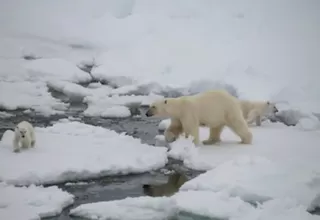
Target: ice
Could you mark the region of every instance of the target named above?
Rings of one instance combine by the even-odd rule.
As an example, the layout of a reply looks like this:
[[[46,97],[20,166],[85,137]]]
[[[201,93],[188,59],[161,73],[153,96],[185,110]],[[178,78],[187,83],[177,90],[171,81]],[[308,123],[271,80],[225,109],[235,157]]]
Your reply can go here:
[[[294,127],[288,127],[280,123],[274,123],[266,122],[260,127],[251,126],[250,128],[253,134],[253,145],[242,145],[238,144],[240,140],[227,126],[223,131],[221,138],[222,141],[212,146],[203,146],[195,147],[192,142],[190,136],[188,140],[182,136],[176,141],[170,144],[172,150],[176,151],[176,153],[186,154],[186,150],[194,152],[184,160],[185,164],[192,168],[203,170],[207,170],[215,167],[222,162],[229,160],[242,155],[263,156],[273,160],[301,164],[314,168],[317,164],[317,160],[315,156],[319,151],[320,149],[316,147],[320,142],[320,138],[317,131],[306,132]],[[203,140],[207,139],[209,135],[209,130],[205,127],[200,127],[200,139]],[[308,163],[303,162],[308,157]]]
[[[84,111],[84,115],[89,116],[114,117],[118,118],[123,117],[127,117],[131,115],[129,108],[130,105],[147,105],[156,100],[164,97],[151,93],[147,95],[123,95],[129,91],[129,88],[122,87],[119,89],[114,89],[110,86],[102,85],[95,88],[87,88],[77,84],[71,82],[63,81],[50,81],[47,85],[51,88],[66,95],[70,100],[76,101],[80,101],[88,104],[88,108]],[[133,89],[137,89],[137,85],[132,85],[131,88]]]
[[[60,182],[82,180],[118,174],[123,175],[134,173],[140,173],[160,168],[164,166],[167,162],[167,149],[163,147],[154,147],[144,144],[139,140],[123,134],[119,134],[113,131],[100,127],[88,125],[75,121],[71,122],[65,119],[54,124],[53,126],[45,128],[36,128],[36,136],[37,142],[35,148],[20,152],[19,154],[12,152],[12,144],[13,132],[9,130],[5,132],[0,143],[0,180],[10,183],[19,185],[40,184],[56,183]]]
[[[84,102],[88,104],[88,108],[84,113],[85,115],[90,116],[101,116],[103,117],[108,115],[110,116],[113,114],[114,110],[118,108],[122,111],[118,115],[118,116],[123,115],[121,116],[126,117],[130,115],[128,111],[126,110],[128,106],[135,105],[148,105],[155,100],[156,100],[162,97],[160,96],[152,94],[151,94],[147,96],[133,95],[122,95],[124,96],[117,95],[107,96],[103,95],[101,96],[97,95],[91,96],[87,96],[84,98]]]
[[[91,80],[91,76],[87,73],[79,69],[76,65],[69,62],[65,60],[56,58],[51,58],[53,59],[40,59],[31,61],[26,64],[25,63],[25,67],[29,73],[31,78],[36,79],[40,78],[41,79],[49,80],[51,79],[58,80],[62,80],[79,83],[88,82]]]
[[[254,135],[254,145],[248,146],[234,144],[239,139],[227,129],[223,134],[224,142],[213,147],[209,146],[196,148],[190,139],[181,138],[172,144],[169,156],[183,160],[187,167],[207,170],[224,165],[232,173],[241,172],[235,167],[225,165],[229,161],[236,161],[243,155],[260,162],[248,167],[241,163],[245,167],[243,179],[234,174],[234,181],[242,181],[249,185],[241,186],[258,199],[268,198],[276,203],[277,194],[297,200],[297,204],[290,209],[281,208],[278,215],[267,205],[256,212],[258,217],[244,214],[242,219],[254,219],[259,217],[263,219],[310,218],[309,214],[301,211],[299,205],[308,206],[316,189],[305,185],[315,177],[319,171],[317,159],[319,142],[319,122],[312,115],[320,112],[319,67],[319,41],[320,33],[317,27],[320,21],[319,4],[315,1],[306,4],[303,0],[266,1],[260,0],[243,0],[231,3],[227,1],[160,1],[156,2],[127,0],[90,2],[81,0],[38,1],[34,4],[21,1],[17,4],[8,0],[0,8],[0,108],[8,110],[23,109],[27,112],[35,111],[47,115],[62,113],[69,106],[52,97],[48,90],[48,86],[64,93],[73,101],[78,100],[87,104],[89,108],[83,113],[89,116],[124,117],[129,114],[128,108],[132,104],[148,105],[153,101],[164,96],[174,97],[191,94],[214,88],[224,88],[234,95],[246,99],[278,101],[286,101],[290,107],[278,114],[289,124],[297,124],[297,128],[288,128],[278,124],[267,124],[259,128],[252,128]],[[124,155],[109,146],[102,148],[102,136],[114,136],[113,143],[121,150],[127,151],[130,147],[125,143],[136,142],[127,136],[116,134],[104,129],[90,127],[91,132],[80,133],[88,126],[82,124],[85,128],[72,135],[61,127],[62,134],[52,133],[50,128],[38,129],[40,147],[17,155],[12,153],[6,141],[12,138],[8,133],[1,143],[0,153],[2,171],[12,182],[21,183],[64,180],[103,175],[121,163],[113,159]],[[153,168],[163,166],[166,157],[163,148],[157,150],[138,143],[133,143],[139,150],[129,151],[133,156],[120,161],[127,161],[117,172],[132,172],[136,170],[148,170],[149,159],[154,162]],[[89,74],[77,68],[79,64],[93,59],[97,64]],[[208,129],[201,128],[201,139],[208,137]],[[99,84],[91,84],[86,88],[78,83],[91,83],[90,79]],[[293,187],[294,193],[279,184]],[[95,152],[89,151],[86,145],[99,150]],[[281,174],[281,179],[268,181]],[[25,60],[27,56],[37,58],[34,60]],[[77,124],[66,124],[73,129]],[[102,154],[108,159],[102,162]],[[148,159],[147,153],[155,156]],[[141,155],[145,164],[139,161]],[[23,165],[21,160],[29,160]],[[61,158],[62,163],[55,162]],[[270,189],[262,187],[267,184]],[[17,166],[12,166],[12,160]]]
[[[306,211],[304,207],[298,204],[295,200],[289,199],[275,199],[266,202],[253,211],[245,215],[233,218],[230,218],[230,220],[267,220],[271,219],[276,220],[319,220],[320,216],[316,215],[312,215]]]
[[[167,119],[163,120],[159,123],[158,128],[159,130],[163,131],[167,129],[170,125],[171,123],[171,119]]]
[[[29,81],[21,82],[8,82],[0,81],[0,106],[4,109],[11,110],[15,110],[20,108],[23,109],[28,109],[30,108],[45,115],[49,115],[53,114],[62,113],[68,106],[68,104],[63,103],[59,100],[53,98],[47,90],[46,84],[42,82],[27,82]]]
[[[0,118],[7,118],[12,117],[15,115],[2,111],[0,111]]]
[[[286,198],[291,198],[296,200],[298,204],[303,206],[307,209],[313,210],[315,207],[320,205],[320,203],[316,203],[320,195],[320,188],[318,184],[320,175],[317,171],[306,168],[275,162],[262,157],[254,156],[242,156],[233,160],[229,160],[219,165],[215,168],[205,173],[186,183],[182,186],[181,190],[200,190],[216,192],[228,192],[230,196],[239,196],[245,201],[253,203],[256,202],[264,202],[271,199]]]
[[[167,219],[178,215],[185,216],[197,216],[197,218],[206,217],[217,219],[243,220],[247,219],[252,220],[261,219],[265,220],[270,219],[284,220],[295,219],[299,219],[313,220],[320,219],[320,217],[312,215],[306,211],[304,207],[298,204],[295,200],[287,198],[285,199],[273,199],[255,207],[237,197],[230,197],[227,193],[223,192],[197,191],[189,190],[191,191],[181,191],[170,197],[145,197],[145,196],[133,198],[129,197],[121,200],[83,204],[71,210],[70,215],[91,219],[127,219],[131,220],[146,219]]]
[[[319,130],[320,128],[320,122],[316,116],[311,116],[309,117],[301,118],[298,123],[297,126],[299,128],[306,131]]]
[[[85,97],[89,96],[104,97],[109,95],[112,90],[112,88],[108,86],[103,86],[96,88],[88,88],[84,87],[81,85],[70,82],[64,81],[60,81],[54,80],[56,81],[50,81],[48,84],[49,88],[51,88],[55,90],[64,94],[72,100],[78,100],[82,101]]]
[[[70,205],[74,202],[74,196],[68,193],[63,191],[56,186],[46,187],[39,186],[39,187],[32,185],[28,187],[17,187],[3,183],[0,183],[0,219],[29,220],[39,220],[42,218],[54,216],[59,215],[62,211],[62,209]]]
[[[65,183],[65,186],[81,186],[91,184],[89,182],[85,182],[80,181],[76,182],[69,182]]]
[[[292,197],[297,200],[301,204],[310,209],[320,205],[317,199],[320,194],[320,187],[317,186],[320,176],[319,164],[317,156],[320,152],[319,146],[320,142],[319,133],[314,131],[302,131],[297,127],[287,127],[279,123],[270,123],[266,122],[260,127],[251,126],[250,128],[253,134],[253,145],[244,145],[238,144],[239,138],[227,128],[223,132],[221,137],[222,141],[212,146],[194,146],[191,136],[187,139],[181,136],[174,142],[169,144],[171,148],[167,156],[183,161],[184,165],[190,168],[200,170],[211,170],[186,184],[181,188],[192,190],[208,190],[216,192],[223,191],[229,192],[230,196],[239,196],[247,202],[264,201],[273,198]],[[200,127],[200,139],[203,140],[207,138],[209,134],[208,128]],[[159,123],[165,128],[170,123],[166,120]]]
[[[130,197],[120,200],[105,202],[100,202],[81,205],[70,211],[71,215],[92,219],[102,218],[105,219],[128,219],[132,220],[145,219],[167,219],[170,217],[176,216],[179,212],[215,218],[224,219],[241,216],[253,211],[255,210],[251,205],[238,198],[232,198],[224,193],[217,193],[202,191],[190,191],[186,192],[180,192],[171,197],[159,197],[157,198],[144,196],[135,198],[130,198]]]
[[[249,213],[253,211],[254,209],[250,204],[243,201],[237,197],[231,197],[227,194],[223,192],[196,191],[195,191],[189,190],[191,191],[181,191],[175,194],[173,197],[175,199],[180,212],[184,212],[189,213],[200,216],[209,217],[216,219],[231,219],[235,217],[242,216]]]
[[[84,115],[89,116],[97,116],[109,118],[125,118],[130,116],[131,114],[130,110],[128,107],[119,105],[117,106],[109,106],[98,108],[94,105],[95,106],[90,105],[84,112]]]
[[[214,88],[223,87],[236,96],[249,99],[258,99],[285,100],[300,111],[320,112],[318,82],[320,77],[317,73],[319,52],[317,49],[319,33],[314,27],[319,23],[318,5],[314,3],[306,6],[303,0],[292,1],[285,0],[275,8],[273,2],[246,0],[239,1],[234,5],[224,1],[218,2],[203,1],[199,2],[163,1],[154,4],[144,1],[125,0],[121,1],[102,1],[95,4],[84,1],[79,1],[74,9],[74,0],[66,1],[60,0],[56,3],[50,2],[37,2],[36,7],[19,1],[19,7],[9,1],[1,7],[1,25],[0,78],[10,82],[27,80],[40,81],[50,81],[88,82],[93,78],[111,86],[116,94],[130,93],[147,96],[152,93],[163,96],[176,96],[195,93]],[[77,66],[91,61],[95,64],[90,74],[80,70]],[[38,59],[32,60],[21,60],[28,55]],[[82,95],[88,91],[74,89]]]
[[[130,198],[130,197],[125,199],[113,201],[93,203],[85,204],[71,210],[70,213],[72,215],[90,219],[116,219],[139,220],[162,220],[167,219],[177,214],[177,208],[174,200],[170,198],[164,197],[158,198],[146,197]]]

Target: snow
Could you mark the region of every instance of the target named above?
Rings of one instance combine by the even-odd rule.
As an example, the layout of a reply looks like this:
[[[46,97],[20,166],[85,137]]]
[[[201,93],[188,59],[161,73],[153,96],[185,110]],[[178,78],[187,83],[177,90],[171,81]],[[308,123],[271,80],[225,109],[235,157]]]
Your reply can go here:
[[[164,166],[167,162],[166,148],[160,147],[154,147],[144,144],[138,139],[103,128],[89,125],[74,121],[63,120],[50,127],[42,128],[36,128],[36,137],[37,141],[35,149],[29,149],[18,154],[12,152],[12,144],[13,132],[9,130],[5,132],[0,143],[0,180],[13,184],[21,185],[54,183],[87,179],[112,175],[124,175],[134,173],[140,173],[160,168]]]
[[[250,204],[243,201],[237,197],[231,197],[223,192],[217,192],[219,193],[204,191],[191,191],[181,191],[175,194],[173,197],[176,201],[180,212],[190,213],[195,215],[208,217],[220,219],[229,219],[235,217],[241,216],[248,213],[253,211],[254,209]]]
[[[74,196],[68,193],[61,190],[56,186],[46,187],[37,187],[33,185],[26,187],[17,187],[3,183],[0,183],[0,219],[28,220],[40,220],[40,218],[49,217],[59,215],[62,211],[62,209],[70,205],[74,202]]]
[[[0,118],[7,118],[12,117],[15,115],[2,111],[0,111]]]
[[[94,108],[97,106],[91,106],[86,110],[84,111],[84,115],[89,116],[99,116],[108,118],[122,118],[129,117],[131,114],[130,110],[128,107],[119,105],[120,106],[114,106],[106,107],[105,109],[101,108]]]
[[[51,79],[58,80],[74,82],[79,83],[89,82],[91,80],[91,76],[87,73],[81,70],[74,64],[62,59],[53,58],[51,59],[40,59],[31,61],[26,64],[25,63],[25,67],[28,72],[30,77],[34,79],[38,79],[37,78],[49,80]]]
[[[162,131],[166,130],[170,125],[171,123],[171,119],[165,119],[161,121],[158,126],[158,129]]]
[[[320,137],[318,131],[303,131],[296,127],[287,127],[283,124],[266,122],[260,127],[249,127],[253,133],[253,145],[242,145],[238,144],[239,138],[227,128],[222,133],[221,142],[212,146],[203,146],[195,147],[190,136],[187,140],[181,135],[177,141],[170,144],[169,158],[170,157],[183,161],[184,165],[192,169],[205,170],[210,170],[182,186],[182,190],[200,190],[216,192],[224,191],[229,193],[230,196],[240,196],[244,201],[251,202],[263,202],[270,199],[291,198],[295,199],[299,204],[311,210],[316,206],[319,206],[320,188],[317,183],[320,176],[318,157],[319,153]],[[201,140],[207,139],[209,133],[208,128],[200,127],[200,134]],[[168,120],[159,123],[168,125]]]
[[[8,82],[0,81],[0,107],[8,110],[25,109],[31,108],[40,113],[44,115],[48,115],[60,113],[67,109],[68,105],[64,103],[57,99],[53,98],[47,90],[47,88],[45,84],[41,82],[30,82],[26,81],[22,82]]]
[[[222,142],[215,144],[214,147],[208,146],[203,146],[195,147],[190,136],[188,140],[182,136],[176,141],[170,144],[172,151],[168,153],[174,157],[182,156],[184,159],[184,164],[191,168],[202,170],[207,170],[215,167],[222,162],[229,160],[241,155],[254,156],[261,156],[269,158],[276,161],[295,163],[298,165],[309,166],[309,168],[315,168],[318,163],[316,156],[320,149],[317,147],[320,143],[320,139],[318,131],[312,131],[306,132],[301,130],[296,127],[288,127],[280,123],[265,122],[261,127],[250,126],[250,128],[253,134],[253,145],[240,145],[237,143],[241,140],[230,129],[226,127],[222,133],[221,138]],[[203,140],[207,139],[209,135],[209,130],[205,127],[200,127],[200,139]],[[308,158],[308,163],[305,163],[306,158]]]
[[[302,118],[298,121],[297,127],[303,130],[308,131],[319,130],[320,128],[320,122],[316,116],[309,115],[311,116]]]
[[[163,220],[176,215],[177,214],[177,210],[175,202],[173,199],[164,197],[162,198],[152,198],[148,197],[130,198],[131,197],[121,200],[94,203],[84,204],[70,211],[71,216],[72,215],[90,219],[117,219],[140,220],[147,220],[151,219],[156,220]]]
[[[263,220],[267,220],[271,219],[278,220],[319,220],[320,216],[314,215],[312,215],[306,211],[304,207],[296,203],[294,200],[290,199],[275,199],[266,202],[253,211],[245,215],[229,219],[232,220],[257,220],[255,219]]]
[[[103,219],[128,219],[132,220],[145,219],[167,219],[170,217],[176,216],[179,212],[185,212],[201,216],[205,216],[222,219],[228,219],[246,214],[254,209],[250,204],[244,202],[238,198],[231,198],[222,193],[213,193],[202,191],[190,191],[186,192],[180,192],[171,197],[145,197],[145,196],[134,198],[129,197],[121,200],[117,200],[113,201],[92,203],[81,205],[70,211],[71,215],[92,219],[102,218]]]
[[[285,0],[274,7],[274,1],[241,0],[234,5],[227,2],[195,1],[161,1],[151,5],[148,1],[102,1],[95,4],[85,1],[78,2],[75,9],[73,0],[59,2],[37,2],[37,8],[19,1],[19,7],[9,1],[1,7],[1,29],[0,78],[12,82],[28,80],[41,82],[66,81],[74,83],[87,82],[93,78],[107,82],[118,95],[122,91],[138,91],[141,87],[145,96],[155,93],[161,95],[171,95],[192,94],[213,88],[224,87],[234,95],[250,99],[265,99],[287,101],[300,111],[320,112],[318,83],[319,75],[316,71],[319,67],[317,46],[320,32],[314,28],[320,21],[318,14],[319,5],[315,3],[307,5],[301,0],[291,1]],[[96,64],[90,74],[80,70],[77,66],[84,63]],[[39,59],[22,61],[21,56],[32,55]],[[6,103],[1,96],[0,100],[5,108],[12,109],[13,103]],[[75,85],[73,93],[82,92]],[[13,107],[17,108],[20,98]],[[36,108],[31,103],[30,108]]]
[[[133,198],[129,197],[121,200],[83,204],[71,210],[70,215],[91,219],[126,219],[130,220],[147,219],[168,219],[169,217],[184,216],[194,216],[193,220],[203,217],[209,217],[215,219],[246,220],[245,219],[253,220],[260,219],[264,220],[271,219],[283,220],[286,219],[297,219],[313,220],[320,219],[320,217],[312,215],[306,211],[304,207],[300,205],[292,199],[276,199],[268,201],[255,207],[237,197],[230,197],[227,193],[223,192],[197,191],[189,190],[191,191],[181,191],[170,197],[145,197],[145,196]]]
[[[151,94],[147,96],[133,95],[127,95],[123,96],[117,95],[113,95],[109,97],[104,95],[100,96],[96,94],[93,96],[86,96],[83,101],[88,104],[88,108],[83,112],[87,116],[115,117],[127,117],[131,115],[131,114],[128,108],[131,105],[148,105],[155,100],[159,99],[158,95]]]
[[[226,192],[231,196],[239,196],[245,201],[253,203],[256,202],[264,202],[270,199],[287,198],[295,199],[299,205],[303,205],[307,209],[313,210],[314,206],[319,206],[320,203],[315,204],[315,202],[320,195],[320,188],[316,183],[319,178],[319,174],[314,170],[292,166],[289,166],[284,163],[277,163],[262,157],[244,156],[233,160],[229,160],[219,165],[214,169],[209,171],[186,183],[180,190],[200,190],[218,192],[222,191]]]
[[[35,5],[21,1],[17,3],[7,0],[0,8],[0,111],[23,109],[25,113],[34,111],[44,115],[63,114],[70,105],[52,97],[49,88],[62,93],[72,101],[78,101],[89,105],[83,114],[87,116],[108,117],[130,117],[130,105],[148,105],[159,98],[193,94],[215,88],[223,88],[239,98],[255,100],[268,100],[276,102],[280,117],[289,124],[298,124],[294,129],[280,124],[266,124],[259,128],[252,128],[254,145],[248,146],[236,144],[238,138],[227,128],[222,136],[223,142],[214,146],[195,147],[190,139],[181,138],[171,144],[168,156],[181,160],[188,167],[201,170],[211,170],[197,178],[204,180],[195,187],[192,180],[186,185],[194,190],[199,188],[213,197],[209,199],[203,195],[203,199],[215,204],[215,194],[224,191],[224,195],[230,195],[230,213],[207,208],[205,201],[199,209],[194,204],[192,212],[214,216],[223,216],[232,220],[252,219],[310,219],[317,218],[304,211],[317,203],[319,166],[317,161],[320,123],[313,113],[320,113],[319,67],[320,47],[318,25],[320,21],[319,10],[320,6],[317,1],[306,3],[302,0],[265,1],[261,0],[221,1],[186,1],[180,0],[151,2],[143,0],[102,1],[92,2],[81,0],[36,1]],[[11,146],[12,132],[7,131],[0,143],[0,179],[15,184],[37,184],[76,180],[109,175],[142,172],[162,167],[167,161],[166,148],[146,146],[133,138],[98,127],[94,127],[77,122],[60,122],[48,128],[36,128],[38,140],[37,147],[19,154],[13,154]],[[262,205],[251,211],[237,215],[237,205],[246,207],[245,201],[265,201]],[[90,74],[80,69],[79,65],[93,61],[95,65]],[[160,218],[167,215],[149,209],[144,211]],[[207,128],[201,128],[201,140],[208,136]],[[159,130],[163,130],[170,124],[168,120],[159,125]],[[243,205],[232,199],[238,196],[244,201]],[[21,59],[27,56],[34,56],[34,60]],[[138,217],[145,212],[139,208]],[[164,142],[159,134],[157,142]],[[0,118],[9,116],[0,112]],[[114,216],[123,214],[114,210]],[[30,218],[37,217],[31,212]],[[217,206],[225,204],[220,201]]]

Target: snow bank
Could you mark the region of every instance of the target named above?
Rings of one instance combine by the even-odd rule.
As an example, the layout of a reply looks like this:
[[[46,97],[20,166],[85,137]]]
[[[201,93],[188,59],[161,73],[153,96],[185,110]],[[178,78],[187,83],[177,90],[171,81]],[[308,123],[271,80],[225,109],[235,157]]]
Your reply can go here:
[[[317,170],[318,161],[316,156],[320,151],[318,147],[320,143],[320,138],[317,131],[304,132],[294,127],[288,127],[280,123],[270,123],[266,122],[260,127],[251,126],[250,128],[253,134],[253,145],[241,145],[237,143],[241,140],[230,129],[226,128],[223,130],[221,138],[221,142],[211,146],[203,146],[195,147],[190,136],[188,140],[182,136],[176,141],[170,144],[171,152],[170,150],[169,155],[175,158],[179,157],[183,159],[185,165],[193,169],[206,170],[212,169],[221,163],[243,155],[252,156],[260,156],[265,157],[273,161],[279,162],[279,161],[302,166]],[[209,130],[205,127],[200,127],[200,139],[203,140],[207,139],[209,135]]]
[[[128,198],[120,200],[105,202],[100,202],[81,205],[70,212],[71,215],[92,219],[100,218],[115,219],[128,219],[132,220],[145,219],[167,219],[171,217],[177,216],[179,212],[208,217],[226,219],[243,215],[254,209],[252,206],[244,202],[238,198],[231,198],[221,193],[216,193],[201,191],[191,191],[187,192],[180,192],[171,197],[146,197]]]
[[[92,70],[93,77],[108,82],[111,86],[123,91],[132,85],[145,85],[134,91],[140,93],[151,91],[161,95],[177,96],[181,94],[199,92],[216,86],[210,82],[222,82],[241,98],[286,100],[304,110],[320,112],[318,83],[319,79],[317,72],[319,63],[315,57],[319,57],[319,51],[315,49],[319,45],[318,38],[319,34],[314,27],[320,22],[319,5],[313,4],[306,5],[302,0],[293,1],[285,0],[275,8],[273,2],[246,0],[237,1],[236,5],[222,1],[216,2],[206,1],[185,3],[184,1],[160,1],[156,5],[143,1],[102,1],[95,4],[85,1],[77,2],[77,8],[74,8],[74,2],[60,1],[56,2],[37,2],[36,7],[19,2],[19,7],[9,2],[0,9],[2,23],[1,38],[1,59],[0,78],[5,78],[2,73],[18,79],[26,74],[35,79],[43,78],[64,80],[77,82],[90,80],[90,75],[78,69],[76,65],[85,61],[94,60],[98,66]],[[18,61],[16,60],[27,53],[43,58],[31,61]],[[11,65],[13,61],[17,65]]]
[[[74,196],[68,193],[61,190],[56,186],[46,187],[37,187],[33,185],[26,187],[15,187],[4,183],[0,183],[0,219],[29,220],[40,220],[40,218],[55,216],[60,214],[64,208],[70,205],[74,202]]]
[[[8,82],[0,81],[0,107],[9,110],[15,110],[19,108],[26,109],[33,109],[37,112],[47,115],[62,113],[69,105],[61,102],[61,101],[54,98],[51,95],[47,90],[46,84],[42,82]]]
[[[176,201],[179,211],[189,213],[200,216],[208,217],[216,219],[231,219],[235,217],[242,216],[254,210],[254,209],[250,204],[243,201],[237,197],[231,197],[223,192],[218,192],[218,193],[206,191],[181,191],[175,194],[173,197]]]
[[[6,131],[0,143],[0,180],[13,184],[26,185],[34,183],[36,184],[55,183],[59,182],[80,180],[112,175],[122,174],[139,173],[163,167],[167,161],[166,148],[160,147],[154,147],[141,143],[140,140],[100,127],[88,125],[78,122],[71,122],[63,120],[50,127],[44,128],[36,128],[37,143],[35,148],[24,151],[18,154],[12,152],[12,143],[13,131]]]
[[[13,114],[2,111],[0,111],[0,118],[7,118],[15,116]]]
[[[116,219],[139,220],[160,220],[167,219],[177,214],[177,208],[174,199],[164,197],[160,198],[142,197],[137,198],[128,198],[121,200],[93,203],[85,204],[71,210],[70,213],[72,215],[90,219]]]
[[[271,199],[286,198],[290,198],[296,200],[298,204],[303,206],[311,210],[316,206],[320,206],[320,203],[315,204],[315,203],[320,195],[320,187],[315,183],[319,180],[320,176],[313,170],[288,165],[284,163],[277,163],[261,157],[242,156],[235,159],[227,161],[219,165],[215,168],[203,174],[202,174],[186,183],[181,188],[181,190],[200,190],[216,192],[225,191],[231,196],[239,196],[245,201],[253,203],[258,202],[264,202]]]
[[[320,219],[320,217],[312,215],[306,211],[304,207],[300,205],[291,199],[276,199],[268,201],[261,205],[258,205],[256,208],[237,197],[230,197],[226,192],[194,191],[181,191],[170,197],[140,197],[104,202],[100,202],[81,205],[71,210],[70,215],[91,219],[126,219],[130,220],[147,219],[159,219],[177,218],[181,219],[193,217],[192,219],[200,219],[208,217],[215,219],[246,220],[245,219],[253,220],[260,219],[266,220],[268,219],[285,220],[293,219],[302,220],[300,219],[313,220]]]
[[[313,215],[306,211],[304,207],[298,204],[295,200],[291,199],[275,199],[265,202],[264,204],[257,206],[259,207],[252,212],[251,212],[245,215],[229,219],[232,220],[271,220],[269,219],[278,220],[319,220],[320,216],[316,215]]]
[[[88,82],[91,80],[91,76],[87,73],[79,69],[76,65],[65,60],[56,58],[50,59],[40,59],[31,61],[25,64],[25,67],[29,73],[30,77],[34,79],[42,79],[47,81],[50,80],[63,80],[78,83]]]
[[[86,96],[83,101],[88,104],[88,108],[83,113],[88,116],[93,116],[110,117],[108,116],[117,117],[126,117],[130,116],[130,112],[127,106],[134,105],[148,105],[152,102],[162,97],[157,95],[151,94],[147,96],[131,95],[120,96],[118,95],[113,95],[109,97],[104,95],[100,96],[95,94],[94,96]],[[119,111],[118,113],[115,111]]]
[[[158,128],[160,131],[164,131],[165,130],[169,127],[171,123],[171,119],[167,119],[163,120],[159,123]]]
[[[100,107],[100,108],[95,105],[91,105],[84,111],[84,115],[87,116],[98,116],[108,118],[122,118],[129,117],[131,114],[130,110],[128,107],[119,105],[120,106],[110,106]]]
[[[181,190],[199,190],[217,192],[223,191],[228,192],[230,196],[238,196],[248,202],[263,202],[270,199],[287,198],[295,199],[299,204],[309,209],[319,206],[320,188],[316,183],[320,177],[319,161],[317,156],[320,152],[320,138],[318,132],[311,131],[309,132],[302,131],[295,127],[288,127],[279,123],[271,123],[265,122],[262,127],[256,127],[254,126],[250,128],[253,134],[253,145],[244,145],[238,144],[239,138],[227,128],[223,132],[221,137],[222,141],[212,146],[194,146],[191,136],[187,139],[182,136],[178,138],[175,142],[169,144],[170,148],[167,156],[183,161],[184,165],[190,168],[200,170],[211,170],[190,181],[183,186]],[[200,127],[200,139],[205,140],[209,135],[209,130],[205,127]],[[165,129],[170,122],[163,120],[159,125]],[[160,139],[158,134],[157,139]]]

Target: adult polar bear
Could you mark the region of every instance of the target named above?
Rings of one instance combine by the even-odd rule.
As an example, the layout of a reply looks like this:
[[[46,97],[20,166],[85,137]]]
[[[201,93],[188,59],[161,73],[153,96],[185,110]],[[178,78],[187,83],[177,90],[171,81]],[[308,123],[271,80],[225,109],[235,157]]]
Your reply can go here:
[[[267,119],[268,116],[272,116],[279,112],[275,105],[275,103],[272,103],[268,101],[254,101],[244,100],[240,100],[240,103],[244,118],[245,118],[248,124],[253,124],[251,123],[255,122],[257,126],[261,126],[261,122]]]
[[[220,136],[224,127],[227,126],[241,138],[241,143],[246,144],[252,144],[252,135],[244,118],[242,112],[241,107],[237,99],[224,90],[212,90],[190,96],[184,96],[176,98],[169,98],[152,103],[146,113],[146,117],[157,116],[170,117],[172,121],[176,121],[178,126],[181,122],[182,129],[186,134],[194,137],[193,141],[195,145],[199,145],[199,125],[203,124],[210,127],[210,134],[208,139],[202,142],[206,145],[214,144],[216,142],[220,141]]]

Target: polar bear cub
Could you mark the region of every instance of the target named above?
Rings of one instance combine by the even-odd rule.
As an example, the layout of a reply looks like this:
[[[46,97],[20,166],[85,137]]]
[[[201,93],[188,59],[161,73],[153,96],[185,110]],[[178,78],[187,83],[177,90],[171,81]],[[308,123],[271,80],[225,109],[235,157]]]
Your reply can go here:
[[[26,148],[34,147],[35,145],[35,140],[36,142],[34,128],[30,123],[26,121],[22,121],[16,126],[14,131],[13,148],[14,152],[19,152],[21,148],[28,149]]]
[[[278,112],[278,110],[275,105],[275,104],[268,101],[256,101],[240,100],[240,103],[244,118],[245,118],[248,124],[253,124],[251,123],[255,122],[257,126],[261,126],[261,122],[265,120],[267,116],[273,115]]]

